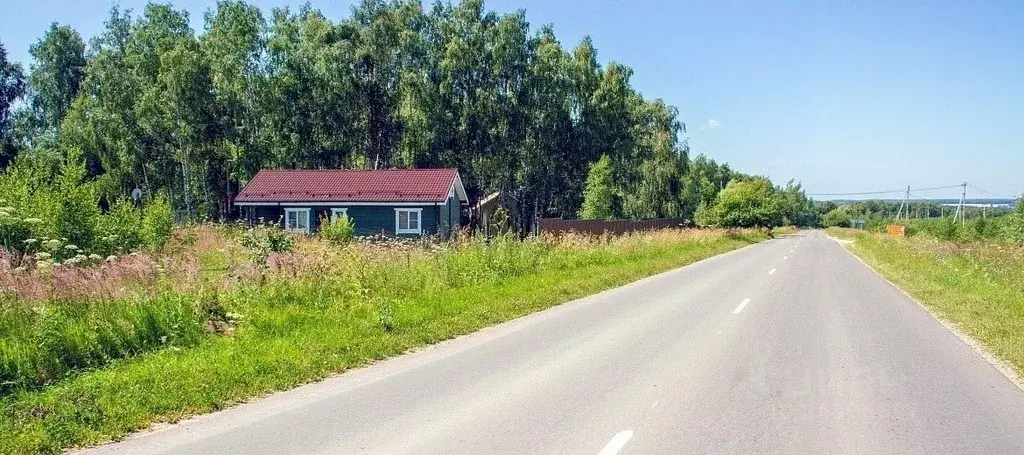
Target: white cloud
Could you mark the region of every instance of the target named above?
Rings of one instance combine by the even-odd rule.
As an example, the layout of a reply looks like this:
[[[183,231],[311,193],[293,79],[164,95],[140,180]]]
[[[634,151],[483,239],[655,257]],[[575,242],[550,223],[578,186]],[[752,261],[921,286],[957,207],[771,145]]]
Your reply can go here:
[[[701,130],[707,131],[711,131],[716,130],[721,128],[721,122],[716,119],[712,118],[708,119],[706,123],[701,125]]]

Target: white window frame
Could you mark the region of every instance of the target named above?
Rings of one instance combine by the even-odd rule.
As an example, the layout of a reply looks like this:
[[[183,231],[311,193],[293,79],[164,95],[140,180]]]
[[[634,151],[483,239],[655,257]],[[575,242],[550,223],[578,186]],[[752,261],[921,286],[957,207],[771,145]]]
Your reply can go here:
[[[336,220],[342,216],[347,216],[347,208],[332,208],[331,211],[331,219],[332,221]]]
[[[395,234],[411,234],[422,235],[423,230],[422,221],[422,208],[395,208]],[[410,218],[407,218],[407,228],[405,229],[400,228],[399,215],[403,212],[409,213],[410,216],[415,213],[417,221],[417,227],[413,229],[408,228]]]
[[[289,208],[284,209],[285,213],[284,226],[285,230],[289,232],[306,233],[306,234],[310,233],[311,223],[310,217],[311,209],[309,208]],[[289,228],[289,216],[294,213],[294,214],[302,214],[305,218],[305,228]],[[297,227],[299,218],[296,216],[296,225]]]

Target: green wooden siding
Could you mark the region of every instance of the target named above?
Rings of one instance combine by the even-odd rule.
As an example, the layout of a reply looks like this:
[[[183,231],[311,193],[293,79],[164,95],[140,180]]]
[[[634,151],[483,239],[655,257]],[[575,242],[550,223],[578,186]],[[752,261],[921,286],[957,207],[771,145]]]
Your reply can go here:
[[[386,205],[376,206],[348,206],[340,205],[336,208],[346,208],[348,216],[354,221],[356,234],[361,236],[381,234],[395,237],[395,209],[421,209],[421,222],[423,235],[449,236],[460,227],[460,206],[458,198],[450,198],[447,204],[441,205],[432,204],[419,206],[405,206],[399,207]],[[275,222],[284,228],[284,207],[272,206],[256,206],[247,209],[252,209],[252,221]],[[313,232],[317,231],[323,219],[331,216],[331,206],[315,206],[311,207],[289,206],[296,208],[309,208],[311,212],[310,228]],[[401,236],[414,236],[410,234],[401,234]]]
[[[356,234],[361,236],[381,234],[395,236],[395,209],[421,209],[421,228],[424,235],[449,235],[445,232],[439,231],[439,208],[446,207],[431,204],[420,206],[349,206],[339,205],[338,208],[347,208],[347,215],[354,221]],[[284,207],[268,206],[253,206],[253,216],[250,221],[276,222],[280,226],[284,227]],[[330,217],[332,207],[327,206],[304,207],[300,206],[289,206],[296,208],[311,208],[311,230],[315,233],[324,218]],[[401,234],[401,236],[414,236],[410,234]]]
[[[460,228],[460,203],[458,197],[450,197],[445,205],[438,206],[438,219],[439,221],[438,234],[445,237],[450,236]]]

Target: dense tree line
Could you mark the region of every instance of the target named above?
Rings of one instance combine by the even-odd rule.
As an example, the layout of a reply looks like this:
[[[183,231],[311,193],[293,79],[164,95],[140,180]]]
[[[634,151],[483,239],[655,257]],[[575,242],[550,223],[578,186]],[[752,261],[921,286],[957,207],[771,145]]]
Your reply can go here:
[[[33,60],[27,71],[0,54],[0,167],[18,154],[56,159],[81,156],[99,199],[111,203],[138,186],[149,194],[166,191],[175,207],[190,214],[223,219],[229,215],[232,196],[262,167],[322,168],[459,167],[472,198],[498,190],[521,228],[534,216],[655,218],[692,217],[702,206],[709,210],[730,181],[748,178],[703,156],[691,160],[678,110],[659,99],[646,99],[631,86],[632,69],[618,63],[599,64],[595,47],[588,37],[570,49],[562,46],[549,26],[532,31],[524,12],[502,14],[486,10],[482,0],[424,7],[419,0],[365,0],[346,18],[332,20],[311,7],[274,9],[267,18],[259,8],[240,1],[221,1],[205,14],[203,31],[191,30],[187,13],[168,4],[150,4],[137,14],[113,8],[103,31],[88,44],[70,27],[53,24],[30,50]],[[592,169],[609,186],[600,190],[606,206],[584,206],[585,184]],[[799,193],[792,205],[807,202],[798,186],[775,188],[782,199]],[[805,215],[788,214],[795,223]]]

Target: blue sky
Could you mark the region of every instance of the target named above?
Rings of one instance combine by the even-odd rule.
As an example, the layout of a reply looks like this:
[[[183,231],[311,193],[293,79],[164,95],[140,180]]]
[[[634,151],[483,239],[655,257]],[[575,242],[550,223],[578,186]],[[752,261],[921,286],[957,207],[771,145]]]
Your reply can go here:
[[[746,2],[489,0],[488,8],[500,11],[524,9],[533,27],[551,23],[564,46],[571,49],[584,35],[592,36],[602,62],[618,61],[635,69],[634,84],[647,98],[659,97],[678,107],[694,152],[707,154],[745,172],[766,174],[780,183],[795,177],[812,194],[942,186],[966,181],[998,195],[1019,195],[1024,187],[1024,2],[838,2]],[[53,20],[74,26],[86,39],[100,31],[112,1],[9,1],[0,20],[0,37],[11,57],[28,65],[28,48]],[[313,5],[335,20],[348,15],[352,1],[312,1]],[[202,28],[202,14],[214,1],[179,0],[172,3],[190,11],[194,28]],[[250,0],[266,9],[303,3],[284,0]],[[922,192],[923,197],[959,197],[958,190]],[[121,6],[139,10],[146,2],[122,1]]]

